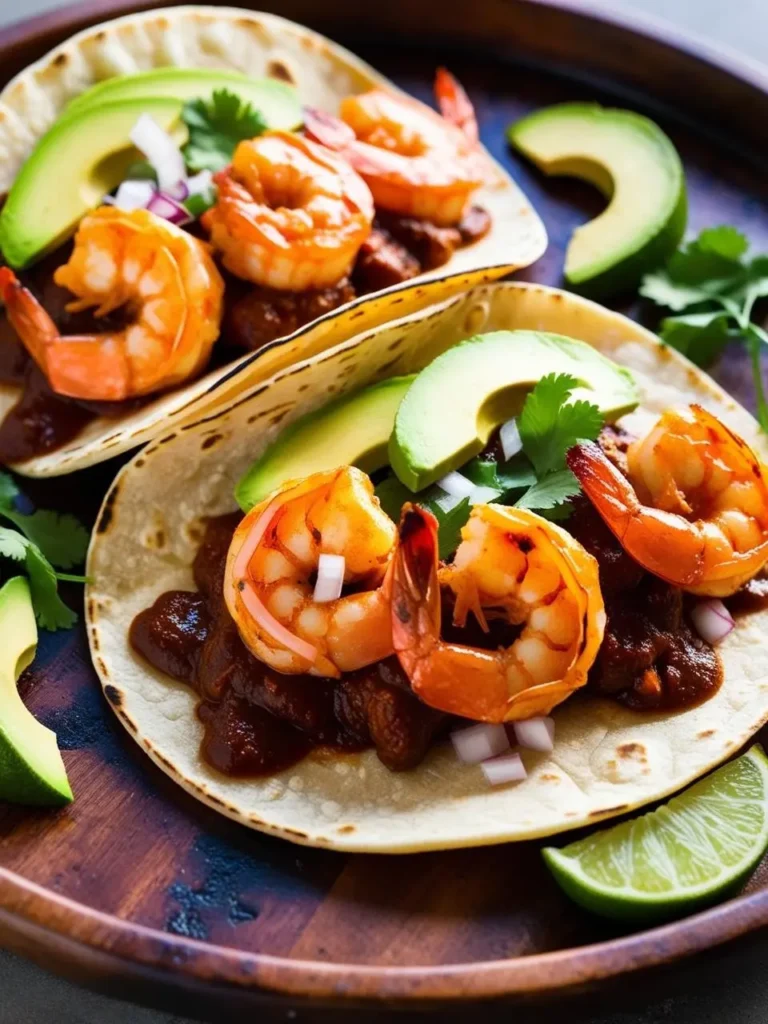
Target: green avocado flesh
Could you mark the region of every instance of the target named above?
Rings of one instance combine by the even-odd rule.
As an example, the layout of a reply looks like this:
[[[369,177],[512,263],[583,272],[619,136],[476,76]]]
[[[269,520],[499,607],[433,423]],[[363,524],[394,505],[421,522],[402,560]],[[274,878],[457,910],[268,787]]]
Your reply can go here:
[[[604,295],[636,286],[643,274],[659,265],[675,250],[683,236],[688,216],[684,172],[680,158],[672,142],[653,121],[630,111],[604,108],[596,104],[561,104],[531,114],[509,128],[509,141],[548,175],[573,175],[594,184],[610,201],[601,215],[575,230],[566,253],[565,278],[574,288],[592,295]]]
[[[388,464],[387,447],[399,404],[416,375],[391,378],[351,395],[342,397],[298,420],[281,433],[279,438],[243,476],[236,487],[235,497],[242,509],[246,512],[273,491],[290,480],[347,465],[354,465],[369,473]]]
[[[129,144],[129,135],[141,113],[149,114],[165,131],[179,123],[180,103],[175,99],[156,97],[142,100],[122,100],[87,109],[77,116],[61,118],[40,141],[15,181],[0,215],[0,249],[9,265],[19,270],[66,241],[86,213],[100,204],[104,197],[119,184],[131,162],[137,159],[137,151]]]
[[[215,89],[227,88],[260,110],[270,128],[292,129],[301,123],[301,108],[295,89],[273,79],[252,79],[237,73],[204,69],[165,68],[134,75],[114,78],[98,84],[71,102],[61,117],[42,138],[20,172],[0,213],[0,250],[9,265],[21,270],[57,247],[73,233],[81,219],[124,179],[129,166],[140,156],[129,142],[129,135],[141,114],[147,114],[182,143],[187,135],[180,118],[183,101],[197,97],[208,99]]]
[[[0,800],[29,805],[60,805],[71,801],[73,797],[54,733],[35,720],[23,703],[17,691],[17,679],[34,658],[37,641],[37,630],[27,580],[15,576],[0,589]]]
[[[396,475],[412,492],[421,490],[463,465],[482,450],[494,428],[520,412],[527,392],[543,377],[551,373],[569,373],[583,384],[573,393],[572,400],[585,399],[597,405],[607,420],[612,421],[637,406],[640,397],[631,374],[585,343],[559,335],[530,331],[498,331],[474,337],[448,350],[418,374],[398,408],[389,448],[389,460]]]
[[[78,115],[84,110],[106,102],[129,99],[142,100],[153,97],[171,98],[181,102],[198,98],[209,99],[214,90],[225,89],[235,94],[261,112],[268,126],[275,129],[292,130],[299,126],[302,120],[301,106],[295,88],[284,82],[269,78],[251,78],[238,72],[211,69],[165,67],[132,75],[113,77],[97,84],[70,102],[62,116],[67,117]]]

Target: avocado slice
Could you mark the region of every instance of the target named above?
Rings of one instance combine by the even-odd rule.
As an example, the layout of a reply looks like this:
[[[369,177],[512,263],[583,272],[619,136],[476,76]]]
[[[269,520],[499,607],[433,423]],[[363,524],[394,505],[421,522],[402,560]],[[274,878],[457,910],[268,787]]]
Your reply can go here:
[[[551,333],[521,330],[492,332],[474,337],[444,352],[417,375],[398,408],[389,448],[389,461],[398,478],[413,492],[423,489],[466,462],[482,450],[494,428],[520,412],[527,392],[548,373],[569,373],[584,385],[573,392],[572,400],[585,399],[597,405],[607,420],[615,419],[637,406],[640,397],[632,375],[583,342]]]
[[[100,104],[122,100],[142,100],[153,97],[172,98],[181,102],[198,98],[208,99],[215,90],[225,89],[236,94],[261,112],[268,126],[275,129],[292,130],[302,123],[301,107],[296,89],[287,83],[271,78],[253,78],[237,72],[208,68],[188,68],[164,67],[144,72],[106,79],[87,90],[69,103],[62,116],[69,117]]]
[[[148,114],[166,131],[179,123],[180,102],[174,98],[153,97],[138,99],[126,99],[87,108],[79,115],[60,119],[40,141],[20,172],[0,213],[0,248],[7,262],[16,269],[21,269],[62,243],[72,233],[83,216],[101,203],[103,197],[119,184],[131,162],[136,160],[137,152],[129,143],[129,134],[142,113]]]
[[[604,108],[597,104],[566,103],[549,107],[526,117],[509,128],[509,142],[548,175],[573,175],[594,184],[610,201],[601,215],[575,230],[566,253],[564,277],[573,288],[592,295],[604,295],[635,287],[644,273],[663,263],[683,238],[687,220],[687,203],[684,172],[680,157],[667,135],[652,120],[627,110]]]
[[[415,374],[387,379],[353,394],[340,397],[320,409],[301,418],[287,428],[243,476],[237,485],[235,495],[239,505],[246,512],[266,496],[289,480],[347,465],[355,465],[369,473],[387,464],[387,447],[399,404],[415,378]]]
[[[71,801],[73,797],[54,733],[36,720],[23,704],[17,689],[17,679],[34,658],[37,644],[37,630],[28,583],[23,577],[13,577],[0,590],[0,800],[30,805],[60,805]]]

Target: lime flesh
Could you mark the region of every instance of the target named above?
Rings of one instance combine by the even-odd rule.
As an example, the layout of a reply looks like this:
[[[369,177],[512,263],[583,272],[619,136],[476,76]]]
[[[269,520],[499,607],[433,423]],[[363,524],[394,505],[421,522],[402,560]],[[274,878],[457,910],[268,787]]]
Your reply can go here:
[[[624,920],[651,921],[674,917],[712,903],[736,890],[754,869],[768,846],[768,760],[758,744],[741,757],[731,761],[658,809],[560,848],[547,847],[542,854],[559,885],[576,903],[602,916]]]

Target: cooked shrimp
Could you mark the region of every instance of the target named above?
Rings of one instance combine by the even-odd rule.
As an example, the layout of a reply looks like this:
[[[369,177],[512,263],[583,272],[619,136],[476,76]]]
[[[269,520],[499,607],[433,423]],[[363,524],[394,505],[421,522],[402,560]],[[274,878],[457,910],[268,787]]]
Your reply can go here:
[[[578,478],[585,493],[628,554],[650,572],[691,593],[723,597],[735,592],[768,562],[768,480],[765,469],[749,446],[715,417],[698,405],[682,410],[667,410],[645,438],[632,444],[628,452],[629,480],[621,474],[594,443],[579,445],[568,454],[568,464]]]
[[[62,336],[49,314],[8,268],[0,268],[0,289],[10,323],[56,393],[80,399],[117,401],[172,387],[195,375],[205,366],[220,329],[224,283],[205,245],[183,230],[145,210],[127,212],[105,206],[84,217],[79,227],[70,260],[55,271],[54,281],[77,296],[66,309],[77,312],[94,306],[97,318],[126,305],[136,316],[127,328],[90,335]]]
[[[374,210],[370,191],[360,176],[338,155],[303,137],[275,130],[238,145],[231,166],[214,177],[219,191],[217,204],[203,216],[203,223],[228,270],[246,280],[280,290],[301,291],[334,286],[348,274],[360,248],[370,233]]]
[[[415,694],[427,705],[471,719],[496,723],[546,714],[585,683],[603,638],[605,615],[596,560],[564,530],[529,511],[494,505],[474,505],[452,564],[438,571],[436,523],[432,515],[415,506],[405,507],[392,572],[392,634],[394,647]],[[471,611],[485,630],[493,617],[523,628],[510,647],[490,651],[441,640],[441,584],[449,587],[455,595],[454,623],[462,627]]]
[[[236,530],[228,554],[225,577],[225,599],[244,643],[256,657],[281,673],[335,677],[380,660],[392,654],[387,569],[390,563],[397,529],[380,507],[369,478],[357,468],[346,467],[329,472],[317,473],[270,496],[252,509]],[[353,585],[356,591],[324,604],[313,601],[313,581],[321,552],[345,557],[345,585]]]
[[[402,215],[420,218],[445,226],[459,223],[472,194],[485,180],[487,170],[477,143],[477,126],[471,105],[464,91],[448,72],[439,71],[436,82],[436,91],[444,117],[417,100],[379,88],[342,100],[339,119],[311,109],[305,113],[305,126],[310,135],[325,145],[342,153],[368,183],[377,207]]]

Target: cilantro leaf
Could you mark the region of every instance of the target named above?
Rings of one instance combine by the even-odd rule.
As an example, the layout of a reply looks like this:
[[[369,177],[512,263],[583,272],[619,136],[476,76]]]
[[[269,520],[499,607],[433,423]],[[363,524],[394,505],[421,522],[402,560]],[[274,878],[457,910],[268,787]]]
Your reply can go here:
[[[58,593],[58,582],[57,575],[48,561],[34,544],[27,542],[26,565],[32,599],[38,624],[44,629],[53,630],[70,628],[77,620],[77,616],[61,599]]]
[[[77,619],[76,614],[64,604],[58,593],[58,580],[85,582],[83,577],[57,573],[52,564],[65,568],[70,568],[83,560],[88,545],[88,533],[75,517],[42,510],[27,514],[18,511],[15,504],[19,491],[12,477],[0,471],[0,516],[9,520],[18,528],[0,527],[0,557],[24,563],[37,621],[42,628],[50,629],[69,628]]]
[[[446,559],[455,552],[460,542],[460,533],[462,528],[468,521],[471,509],[470,500],[467,496],[447,512],[433,502],[423,503],[437,518],[439,527],[438,536],[438,553],[440,559]]]
[[[516,502],[516,507],[538,512],[559,512],[563,513],[550,518],[564,518],[570,513],[570,509],[566,504],[570,498],[577,496],[580,492],[580,485],[574,474],[568,469],[563,469],[549,474],[528,489]]]
[[[40,551],[48,561],[58,568],[66,569],[82,563],[86,553],[89,541],[88,532],[74,516],[60,514],[45,510],[38,510],[30,515],[25,515],[6,508],[0,508],[0,514],[11,520]]]
[[[19,534],[15,531],[5,527],[0,527],[0,556],[9,559],[17,561],[24,561],[26,557],[27,543],[24,537]]]
[[[518,424],[524,452],[532,463],[538,478],[565,467],[565,453],[580,440],[595,440],[603,424],[603,418],[598,408],[590,403],[582,400],[569,404],[564,404],[580,382],[568,374],[549,374],[539,381],[526,399]]]
[[[189,132],[189,139],[183,151],[187,165],[193,171],[209,170],[218,171],[230,163],[238,142],[261,135],[268,128],[263,115],[250,104],[225,88],[214,91],[210,100],[197,99],[186,102],[182,110],[182,119]]]
[[[420,505],[430,511],[438,520],[438,538],[439,558],[446,559],[454,553],[460,541],[460,531],[468,520],[471,508],[469,498],[465,498],[450,508],[444,508],[438,500],[447,496],[436,485],[414,494],[393,475],[389,475],[376,486],[375,491],[383,509],[395,523],[399,523],[402,507],[408,502]]]
[[[668,271],[662,269],[645,275],[639,290],[640,295],[651,300],[657,304],[676,312],[681,312],[685,309],[695,305],[709,301],[711,297],[710,292],[699,287],[683,284],[673,279]]]
[[[762,347],[768,348],[768,334],[756,324],[750,324],[747,330],[747,344],[753,369],[753,375],[755,383],[758,419],[763,430],[768,434],[768,401],[766,397],[762,364]]]
[[[741,338],[746,344],[752,365],[758,415],[762,427],[768,433],[768,404],[763,377],[761,352],[768,338],[759,326],[751,322],[753,306],[758,299],[768,296],[768,256],[759,256],[747,260],[748,240],[738,231],[728,225],[703,230],[697,238],[679,249],[662,269],[645,276],[640,293],[660,305],[682,315],[665,318],[661,324],[661,338],[700,366],[708,366],[720,353],[728,340]]]
[[[21,534],[9,528],[0,527],[0,556],[25,563],[36,619],[42,628],[52,630],[71,627],[77,620],[77,615],[63,603],[58,593],[58,584],[59,576],[37,546]],[[67,576],[63,578],[81,582],[84,578]]]
[[[733,226],[724,225],[716,227],[703,229],[698,238],[698,246],[702,251],[713,254],[729,260],[738,260],[745,255],[749,247],[748,239]]]
[[[666,318],[662,321],[660,335],[663,341],[684,354],[699,366],[707,367],[716,359],[729,339],[729,316],[719,309],[714,311],[689,314]]]
[[[462,473],[478,486],[491,488],[497,491],[503,504],[510,493],[523,491],[537,481],[536,474],[530,461],[525,454],[521,453],[503,465],[492,460],[484,460],[479,456],[473,459],[462,469]]]
[[[28,539],[39,548],[44,556],[54,565],[61,568],[69,568],[82,562],[85,556],[89,539],[88,532],[75,517],[44,510],[38,510],[30,514],[21,513],[16,507],[15,501],[20,493],[12,477],[8,474],[0,472],[0,515],[14,523]]]

